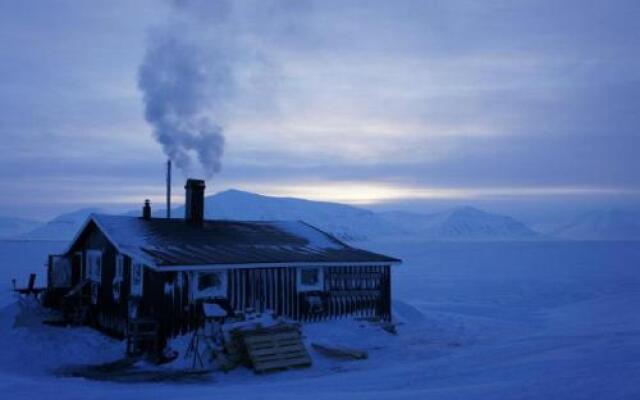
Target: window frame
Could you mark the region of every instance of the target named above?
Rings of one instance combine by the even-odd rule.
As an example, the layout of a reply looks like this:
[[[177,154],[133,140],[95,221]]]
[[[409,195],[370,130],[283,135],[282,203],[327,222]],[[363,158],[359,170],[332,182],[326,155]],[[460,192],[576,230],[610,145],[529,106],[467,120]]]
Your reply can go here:
[[[228,291],[227,270],[218,270],[216,271],[201,271],[197,272],[192,276],[194,277],[193,292],[194,298],[204,298],[227,297]],[[218,278],[218,285],[214,287],[209,287],[201,288],[200,283],[201,277],[205,275],[209,275],[214,273]]]
[[[112,287],[113,297],[115,301],[118,301],[120,298],[122,290],[122,285],[124,281],[124,255],[120,254],[116,254],[115,261],[115,265],[114,278],[112,282]]]
[[[65,288],[71,287],[72,283],[72,265],[71,261],[68,257],[55,255],[51,257],[50,280],[52,287]]]
[[[299,267],[296,274],[297,278],[297,292],[316,291],[324,291],[324,268],[320,267]],[[317,274],[317,282],[313,284],[308,284],[303,282],[302,276],[304,271],[308,271],[310,270],[316,270]]]
[[[319,282],[320,278],[320,273],[318,268],[301,268],[300,270],[301,278],[300,276],[301,285],[308,286],[317,286]],[[309,280],[311,281],[306,281],[306,278],[313,278]]]
[[[136,261],[132,260],[130,272],[130,294],[133,296],[142,296],[143,292],[144,282],[144,264]],[[139,282],[135,277],[139,272]]]
[[[100,250],[87,250],[86,255],[86,264],[87,278],[94,282],[101,283],[102,275],[103,252]]]
[[[116,257],[115,267],[114,280],[120,280],[120,281],[124,280],[124,255],[120,254],[117,254]]]

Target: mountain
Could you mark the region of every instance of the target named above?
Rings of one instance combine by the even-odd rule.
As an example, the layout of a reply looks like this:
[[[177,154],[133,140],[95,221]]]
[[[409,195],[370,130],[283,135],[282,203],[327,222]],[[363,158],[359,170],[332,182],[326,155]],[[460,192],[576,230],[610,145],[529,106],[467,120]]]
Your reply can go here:
[[[563,239],[584,240],[640,240],[640,212],[616,209],[604,209],[602,210],[596,210],[580,215],[568,224],[551,233],[552,236]]]
[[[336,203],[322,202],[293,198],[270,197],[236,190],[229,190],[205,198],[206,218],[250,220],[302,220],[347,241],[392,237],[437,240],[514,240],[534,238],[538,235],[524,224],[510,217],[492,214],[470,207],[459,208],[437,214],[424,214],[400,212],[375,213],[365,209]],[[175,210],[175,215],[184,215],[184,207]]]
[[[343,240],[362,240],[383,234],[399,234],[400,230],[386,221],[374,212],[352,206],[335,203],[313,201],[295,198],[272,197],[236,190],[228,190],[205,198],[205,218],[210,219],[262,220],[302,220],[323,230]],[[179,207],[174,211],[174,215],[179,216],[184,215],[184,207]]]
[[[0,217],[0,238],[10,238],[15,237],[35,229],[43,224],[42,222],[26,219],[10,217]]]
[[[61,215],[41,226],[18,237],[31,240],[67,240],[72,239],[90,214],[103,212],[99,209],[95,208],[86,208]]]
[[[492,214],[470,207],[458,208],[436,214],[422,214],[402,212],[376,213],[365,209],[337,203],[313,201],[295,198],[272,197],[236,190],[227,190],[205,198],[205,218],[210,219],[250,220],[302,220],[346,241],[360,241],[370,239],[392,238],[406,240],[519,240],[536,238],[537,234],[521,222],[506,216]],[[28,239],[71,239],[91,212],[101,212],[97,209],[83,209],[72,213],[62,215],[43,226],[25,235]],[[184,215],[184,206],[172,210],[173,217],[179,218]],[[161,217],[165,214],[159,210],[154,210],[153,217]],[[140,216],[140,211],[130,211],[124,215]]]
[[[432,214],[422,214],[402,212],[389,212],[380,214],[383,218],[403,231],[405,235],[432,240],[520,240],[537,238],[538,234],[523,223],[511,217],[490,213],[471,207],[467,206]]]

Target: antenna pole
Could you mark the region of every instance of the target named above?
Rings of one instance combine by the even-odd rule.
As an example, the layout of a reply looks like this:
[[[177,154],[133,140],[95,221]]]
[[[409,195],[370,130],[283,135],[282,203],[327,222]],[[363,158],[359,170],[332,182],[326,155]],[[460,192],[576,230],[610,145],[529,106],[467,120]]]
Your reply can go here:
[[[167,166],[166,187],[166,218],[169,219],[171,218],[171,162],[170,158],[167,162]]]

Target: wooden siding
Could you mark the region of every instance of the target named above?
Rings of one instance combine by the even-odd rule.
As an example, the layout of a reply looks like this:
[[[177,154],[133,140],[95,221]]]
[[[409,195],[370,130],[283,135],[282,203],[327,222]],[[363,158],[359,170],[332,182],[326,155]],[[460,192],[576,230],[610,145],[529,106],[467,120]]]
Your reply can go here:
[[[370,266],[372,267],[340,267],[326,268],[324,272],[324,291],[297,292],[297,268],[236,269],[227,271],[227,297],[233,309],[240,312],[273,312],[277,315],[304,322],[308,322],[347,317],[375,317],[387,320],[391,320],[390,287],[390,267]],[[145,274],[144,291],[140,311],[144,317],[150,317],[158,320],[163,343],[167,339],[193,330],[202,323],[200,316],[201,304],[191,298],[190,288],[192,276],[187,272],[168,272],[162,273],[146,269]],[[310,307],[309,297],[314,297],[322,302],[322,311],[318,312]]]
[[[228,298],[234,310],[245,311],[252,309],[258,312],[272,311],[279,315],[298,320],[299,307],[296,283],[296,268],[266,268],[264,269],[240,269],[228,271]]]
[[[97,328],[113,336],[120,337],[124,336],[126,329],[128,314],[128,305],[130,281],[129,276],[131,261],[128,257],[124,257],[124,266],[123,277],[119,299],[115,299],[113,293],[113,282],[115,275],[115,269],[117,250],[94,224],[90,224],[67,255],[70,259],[71,267],[71,287],[75,286],[85,278],[85,270],[88,251],[96,250],[102,252],[101,269],[101,276],[98,287],[96,304],[91,305],[91,323]],[[50,304],[57,308],[64,307],[64,292],[56,290],[55,297]],[[83,297],[90,298],[91,294],[91,285],[87,285],[81,293]]]

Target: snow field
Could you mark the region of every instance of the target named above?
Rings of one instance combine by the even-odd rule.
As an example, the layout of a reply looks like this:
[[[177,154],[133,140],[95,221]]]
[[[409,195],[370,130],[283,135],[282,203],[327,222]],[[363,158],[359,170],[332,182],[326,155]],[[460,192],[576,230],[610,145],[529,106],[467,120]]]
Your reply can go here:
[[[19,326],[14,326],[20,309],[7,294],[0,315],[0,342],[4,344],[0,357],[0,392],[9,398],[138,399],[165,397],[197,399],[223,398],[232,399],[640,399],[640,261],[640,246],[632,242],[496,242],[480,243],[404,242],[368,242],[365,247],[405,259],[405,263],[393,271],[394,312],[399,324],[396,336],[366,322],[351,320],[306,324],[303,329],[308,341],[328,342],[369,351],[367,361],[338,361],[311,351],[314,367],[258,376],[242,367],[228,374],[214,373],[209,382],[183,383],[173,382],[122,384],[61,377],[53,372],[59,367],[71,364],[109,361],[123,354],[123,344],[85,328],[72,329],[44,327],[27,318],[18,318]],[[38,242],[0,242],[3,282],[50,250]],[[5,260],[12,260],[12,268],[4,268]]]

